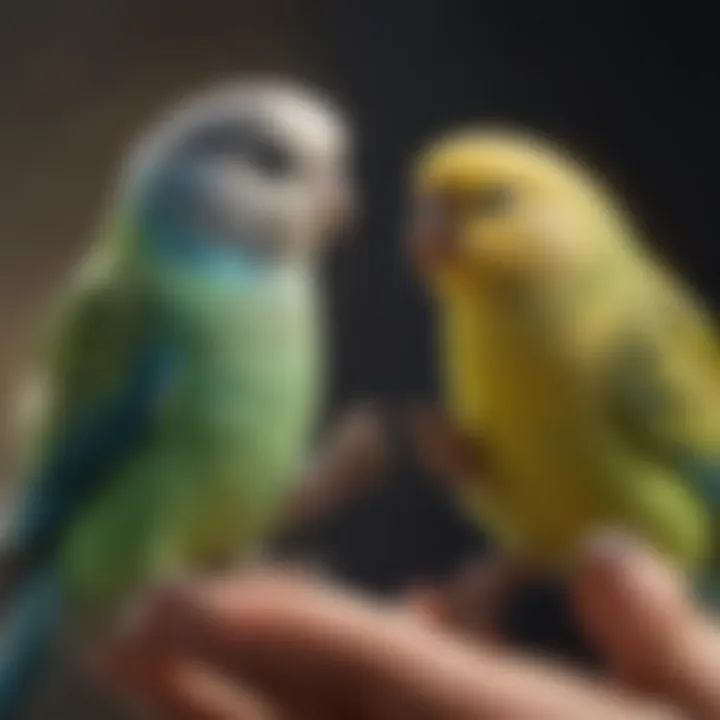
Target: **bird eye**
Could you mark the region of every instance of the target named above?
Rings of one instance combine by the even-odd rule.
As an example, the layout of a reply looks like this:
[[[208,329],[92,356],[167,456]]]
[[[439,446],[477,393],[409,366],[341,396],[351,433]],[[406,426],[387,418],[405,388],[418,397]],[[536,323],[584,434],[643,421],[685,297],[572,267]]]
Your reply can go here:
[[[279,177],[291,173],[293,166],[293,160],[290,152],[275,139],[253,125],[235,122],[228,122],[205,128],[190,139],[186,147],[186,153],[196,157],[218,157],[233,158],[247,162],[265,174],[275,177]]]
[[[475,211],[486,217],[498,217],[511,210],[515,200],[514,192],[508,187],[501,185],[497,185],[487,187],[480,191],[475,197],[473,202]]]
[[[264,173],[275,177],[279,177],[289,174],[292,169],[293,164],[291,154],[287,149],[280,146],[277,142],[270,138],[257,136],[248,139],[246,150],[246,155],[249,161]]]

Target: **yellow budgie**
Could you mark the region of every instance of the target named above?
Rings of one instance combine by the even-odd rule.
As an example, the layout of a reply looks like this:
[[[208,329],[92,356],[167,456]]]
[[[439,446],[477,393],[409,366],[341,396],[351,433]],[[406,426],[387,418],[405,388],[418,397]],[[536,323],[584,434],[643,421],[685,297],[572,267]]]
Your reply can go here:
[[[646,247],[624,209],[592,173],[550,142],[511,132],[477,129],[447,137],[423,153],[415,170],[410,245],[437,304],[439,338],[446,404],[445,440],[458,451],[450,457],[466,509],[492,531],[510,555],[554,571],[567,568],[588,534],[603,525],[621,526],[641,535],[699,581],[717,576],[720,497],[720,345],[708,313],[688,289]]]

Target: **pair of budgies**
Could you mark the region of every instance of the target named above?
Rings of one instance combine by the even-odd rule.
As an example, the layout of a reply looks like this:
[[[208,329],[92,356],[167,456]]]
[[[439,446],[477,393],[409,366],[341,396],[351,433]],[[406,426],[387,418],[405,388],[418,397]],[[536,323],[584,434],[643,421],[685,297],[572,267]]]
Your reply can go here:
[[[718,602],[720,491],[720,341],[706,308],[645,245],[623,206],[585,166],[548,141],[514,132],[477,128],[447,136],[422,153],[414,172],[410,248],[436,302],[446,409],[433,421],[434,459],[451,478],[462,507],[494,534],[509,559],[506,568],[532,566],[561,579],[570,570],[589,534],[605,526],[618,527],[643,537],[684,570],[710,605]]]
[[[322,304],[316,273],[320,251],[344,224],[353,184],[348,173],[349,128],[337,109],[302,88],[271,82],[243,82],[214,89],[189,101],[142,138],[129,158],[97,243],[58,310],[27,418],[29,439],[20,498],[6,532],[1,589],[4,623],[0,644],[0,718],[20,719],[40,686],[43,665],[60,633],[112,611],[143,586],[255,552],[284,508],[313,435],[322,397],[324,366]]]
[[[334,110],[299,91],[260,84],[228,88],[200,98],[142,142],[124,177],[99,241],[65,302],[40,374],[24,496],[7,536],[3,578],[6,626],[0,646],[0,718],[17,719],[55,633],[67,623],[115,605],[145,585],[258,548],[291,491],[293,472],[305,454],[321,396],[322,356],[321,304],[315,274],[319,251],[341,215],[337,198],[348,185],[346,129]],[[478,131],[451,137],[423,154],[416,176],[412,244],[438,303],[448,418],[441,428],[447,464],[466,509],[493,529],[510,554],[555,571],[567,569],[586,535],[604,524],[624,525],[644,535],[699,580],[717,577],[717,514],[720,509],[720,369],[717,337],[701,304],[643,247],[624,210],[585,169],[550,146],[520,136]]]

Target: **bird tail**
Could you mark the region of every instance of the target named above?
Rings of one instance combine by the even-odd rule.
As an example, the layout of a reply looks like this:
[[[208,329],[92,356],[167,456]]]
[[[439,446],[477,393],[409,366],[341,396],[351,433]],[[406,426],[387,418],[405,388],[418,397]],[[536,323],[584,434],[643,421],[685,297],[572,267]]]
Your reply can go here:
[[[54,569],[38,569],[25,580],[10,597],[5,599],[5,610],[0,637],[0,720],[19,720],[23,717],[44,668],[44,662],[60,618],[62,602],[60,582]]]

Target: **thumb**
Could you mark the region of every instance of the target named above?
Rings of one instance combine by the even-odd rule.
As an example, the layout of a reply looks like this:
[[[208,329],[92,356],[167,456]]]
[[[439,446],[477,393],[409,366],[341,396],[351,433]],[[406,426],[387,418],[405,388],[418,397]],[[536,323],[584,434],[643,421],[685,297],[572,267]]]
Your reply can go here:
[[[618,531],[606,531],[592,539],[587,548],[575,588],[577,609],[582,623],[618,675],[631,685],[666,696],[700,717],[720,717],[720,633],[695,607],[680,576],[640,542]]]

